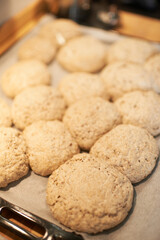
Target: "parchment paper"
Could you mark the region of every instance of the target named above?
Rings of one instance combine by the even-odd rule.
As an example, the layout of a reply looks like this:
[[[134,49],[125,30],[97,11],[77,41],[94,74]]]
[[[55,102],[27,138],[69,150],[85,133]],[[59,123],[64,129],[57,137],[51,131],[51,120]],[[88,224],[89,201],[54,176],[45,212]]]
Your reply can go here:
[[[85,240],[160,240],[160,164],[158,160],[157,166],[149,178],[135,186],[135,194],[133,208],[125,221],[117,227],[111,230],[98,234],[94,235],[82,234]],[[57,224],[65,229],[67,229],[54,220],[46,203],[45,194],[47,182],[48,178],[39,176],[30,171],[28,175],[22,179],[13,183],[9,184],[9,186],[3,189],[0,189],[0,196],[9,201],[37,215]],[[17,61],[17,50],[21,44],[23,42],[28,38],[38,32],[39,28],[45,23],[51,19],[51,16],[47,16],[43,17],[34,30],[17,43],[0,58],[0,77],[7,68]],[[96,37],[106,42],[110,43],[121,38],[118,34],[97,29],[85,27],[82,27],[83,31]],[[53,63],[49,65],[49,70],[52,75],[52,84],[56,86],[58,82],[66,73],[58,64],[55,60]],[[11,104],[11,100],[7,99],[0,88],[0,96],[4,97]]]

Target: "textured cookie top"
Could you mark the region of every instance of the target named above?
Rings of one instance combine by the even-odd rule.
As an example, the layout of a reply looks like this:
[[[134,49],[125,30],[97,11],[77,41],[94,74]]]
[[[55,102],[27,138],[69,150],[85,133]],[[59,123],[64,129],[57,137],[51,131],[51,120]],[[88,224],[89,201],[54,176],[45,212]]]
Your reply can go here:
[[[148,131],[139,127],[130,125],[119,125],[103,136],[95,143],[91,149],[90,153],[97,157],[101,159],[105,159],[108,163],[115,167],[129,178],[131,182],[136,183],[142,180],[148,176],[151,172],[155,166],[158,156],[159,152],[157,144],[155,139],[150,135]]]
[[[16,96],[14,100],[13,99],[12,109],[12,113],[13,121],[16,127],[20,129],[23,129],[27,126],[36,121],[41,120],[54,120],[56,119],[61,120],[65,111],[66,107],[65,102],[58,90],[55,88],[47,86],[38,86],[34,87],[31,87],[26,89]]]
[[[31,167],[34,172],[43,176],[50,175],[53,171],[70,158],[75,154],[79,153],[78,145],[73,138],[62,122],[58,121],[38,121],[29,126],[25,128],[24,133],[24,137],[26,141],[27,147],[27,153],[29,158],[29,162]]]
[[[113,167],[107,164],[105,160],[96,158],[88,154],[76,154],[72,159],[68,161],[53,172],[49,179],[47,187],[47,202],[49,205],[54,218],[66,226],[74,230],[91,233],[96,233],[113,227],[120,223],[127,215],[132,205],[133,193],[133,188],[128,178]]]
[[[18,57],[20,60],[29,59],[36,59],[43,62],[43,63],[48,64],[52,61],[55,56],[56,52],[56,47],[47,39],[41,37],[35,36],[29,39],[20,46],[18,53]]]
[[[11,110],[10,108],[4,100],[0,98],[0,127],[10,127],[12,124],[11,114]]]
[[[81,73],[77,72],[79,73],[72,73],[67,75],[61,80],[59,85],[59,89],[65,100],[68,106],[74,103],[78,100],[88,97],[94,97],[98,96],[104,98],[104,99],[108,99],[108,94],[107,94],[105,89],[104,84],[100,79],[98,75],[96,75],[88,73]]]
[[[65,45],[61,48],[57,56],[57,59],[60,64],[67,70],[73,72],[96,72],[100,70],[105,65],[105,61],[106,49],[105,45],[98,40],[90,36],[82,36],[71,40]]]
[[[7,96],[13,98],[19,93],[23,90],[28,87],[45,84],[43,85],[49,85],[51,81],[51,77],[49,72],[48,71],[46,66],[42,63],[36,60],[26,60],[13,64],[10,68],[5,71],[2,77],[1,81],[1,85],[3,90]]]
[[[76,140],[81,148],[85,150],[89,150],[90,148],[98,138],[99,138],[105,133],[110,130],[118,124],[121,123],[121,118],[114,104],[104,100],[102,98],[96,97],[92,97],[94,98],[88,98],[81,100],[77,101],[76,103],[71,105],[67,110],[64,116],[63,120],[65,124],[71,133],[72,135]]]
[[[152,83],[153,79],[151,75],[140,65],[133,63],[128,63],[123,61],[119,61],[109,65],[104,68],[101,74],[101,78],[105,84],[106,90],[112,100],[114,101],[125,93],[136,90],[151,90],[152,88]]]
[[[153,75],[154,83],[155,84],[154,87],[155,91],[159,93],[160,93],[160,53],[158,54],[157,54],[153,56],[147,60],[144,66],[147,71]]]
[[[106,57],[106,62],[109,63],[119,60],[121,60],[138,63],[143,64],[146,60],[148,58],[152,55],[157,52],[157,49],[150,43],[143,40],[137,39],[126,38],[113,43],[112,45],[108,50]]]
[[[6,187],[9,183],[17,180],[26,175],[29,169],[28,164],[28,159],[26,155],[26,146],[23,138],[21,133],[17,130],[12,128],[2,127],[0,127],[0,178],[0,187]]]
[[[138,126],[147,129],[151,134],[155,136],[159,134],[160,134],[160,96],[154,92],[150,91],[146,92],[135,91],[126,94],[122,97],[118,99],[115,103],[118,109],[122,116],[122,122],[125,124],[130,124]]]
[[[69,19],[58,19],[51,21],[46,24],[43,26],[42,27],[39,33],[39,35],[44,37],[50,39],[53,44],[59,46],[63,45],[64,43],[70,39],[75,37],[81,35],[81,29],[79,25],[73,21]]]

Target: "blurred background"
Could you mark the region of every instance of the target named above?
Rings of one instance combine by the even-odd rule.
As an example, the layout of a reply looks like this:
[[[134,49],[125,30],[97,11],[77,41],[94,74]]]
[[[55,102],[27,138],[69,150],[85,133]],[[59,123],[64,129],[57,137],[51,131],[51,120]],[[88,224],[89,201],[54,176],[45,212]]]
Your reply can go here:
[[[122,10],[154,18],[160,19],[160,0],[62,0],[58,2],[60,3],[59,8],[57,15],[60,17],[67,17],[72,19],[82,24],[98,27],[105,28],[109,27],[109,18],[116,19],[118,16],[118,10]],[[115,22],[115,25],[117,25],[117,22]],[[114,24],[114,22],[111,26],[111,28]],[[49,3],[50,0],[48,0]],[[108,27],[107,25],[108,22]]]
[[[103,28],[108,28],[110,24],[106,21],[110,21],[110,17],[115,22],[111,26],[117,25],[117,20],[118,14],[117,10],[122,10],[135,13],[153,18],[160,19],[160,0],[43,0],[52,7],[54,5],[58,6],[57,11],[55,14],[59,17],[65,17],[70,18],[82,24]],[[36,0],[25,0],[21,1],[17,0],[0,0],[0,24],[4,23],[8,19],[13,16],[24,8]]]

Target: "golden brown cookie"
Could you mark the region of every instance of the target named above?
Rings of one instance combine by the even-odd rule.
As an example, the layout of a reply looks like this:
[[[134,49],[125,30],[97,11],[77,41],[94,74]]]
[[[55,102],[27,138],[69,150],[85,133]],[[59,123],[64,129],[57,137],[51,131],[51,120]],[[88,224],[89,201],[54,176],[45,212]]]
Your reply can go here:
[[[78,145],[74,139],[66,128],[62,122],[55,120],[57,121],[39,121],[32,124],[25,128],[24,133],[24,138],[26,142],[27,148],[27,153],[29,157],[29,163],[31,167],[34,172],[40,175],[45,176],[49,175],[62,164],[74,155],[79,153]]]
[[[160,53],[158,54],[157,54],[149,58],[144,65],[145,69],[151,74],[152,74],[153,78],[154,88],[156,92],[160,93]]]
[[[96,157],[102,159],[102,158],[106,160],[108,164],[110,164],[115,167],[125,175],[129,178],[132,183],[136,183],[139,182],[148,176],[152,171],[155,166],[159,153],[158,147],[156,142],[152,135],[146,130],[136,126],[128,125],[119,125],[101,137],[92,147],[90,153]]]
[[[60,46],[66,43],[68,40],[78,36],[81,35],[81,29],[79,25],[73,21],[69,19],[56,19],[54,20],[49,22],[43,25],[41,29],[40,30],[39,35],[48,39],[52,42],[53,45]]]
[[[59,91],[55,88],[48,86],[38,86],[34,87],[31,87],[26,89],[16,96],[14,100],[13,101],[12,108],[12,112],[13,122],[17,128],[21,129],[22,130],[27,126],[36,121],[41,120],[47,120],[45,121],[54,120],[61,120],[64,114],[66,107],[65,101],[64,100]]]
[[[135,92],[131,92],[124,95],[115,102],[115,106],[116,105],[118,110],[122,116],[122,122],[125,124],[130,124],[144,128],[150,132],[153,136],[160,134],[160,96],[154,92],[152,91],[143,92],[139,91],[133,91]]]
[[[121,123],[121,118],[114,104],[104,100],[104,99],[97,97],[91,97],[93,98],[88,98],[80,100],[73,104],[67,109],[65,114],[63,120],[65,124],[81,148],[85,150],[89,150],[92,145],[94,144],[97,139],[117,125]]]
[[[2,99],[0,97],[0,127],[10,127],[12,124],[11,110],[7,103]]]
[[[87,72],[92,73],[97,72],[103,68],[105,64],[106,46],[101,42],[95,38],[91,36],[82,36],[74,39],[72,39],[65,44],[59,51],[57,55],[57,59],[60,65],[70,72]]]
[[[41,61],[46,64],[48,64],[54,59],[56,52],[56,46],[53,46],[49,40],[41,37],[35,36],[25,41],[20,47],[18,51],[18,58],[21,60],[35,59]]]
[[[124,38],[112,44],[110,48],[108,49],[106,57],[106,62],[109,63],[114,62],[120,60],[142,64],[147,60],[145,59],[147,59],[158,51],[156,47],[153,44],[146,41],[145,40],[129,38]]]
[[[103,69],[101,73],[101,78],[103,81],[105,85],[106,91],[109,95],[111,100],[115,101],[118,98],[122,96],[126,93],[129,92],[136,90],[146,91],[147,90],[152,90],[153,88],[152,83],[153,79],[151,75],[140,65],[138,64],[121,61],[117,61],[117,62],[110,64]]]
[[[62,78],[62,79],[59,84],[59,89],[65,100],[68,106],[69,105],[70,105],[81,99],[88,97],[101,97],[105,99],[108,99],[108,95],[106,92],[106,90],[104,84],[101,80],[98,75],[88,73],[78,72],[77,73],[73,73],[69,74]]]
[[[96,233],[113,227],[117,225],[125,219],[132,205],[133,195],[133,187],[128,178],[113,167],[107,164],[105,160],[97,158],[85,153],[83,154],[78,154],[55,170],[49,178],[47,188],[47,201],[54,218],[64,225],[72,229],[73,230],[90,233]]]
[[[5,127],[0,127],[0,178],[0,187],[6,187],[8,184],[21,178],[27,174],[29,169],[28,160],[26,153],[26,145],[21,133],[21,132],[13,128]]]
[[[30,87],[40,85],[49,85],[51,82],[51,77],[49,71],[48,71],[46,66],[41,62],[37,60],[25,60],[16,63],[6,70],[3,75],[1,81],[1,86],[4,92],[8,97],[13,98],[23,90],[28,87]]]

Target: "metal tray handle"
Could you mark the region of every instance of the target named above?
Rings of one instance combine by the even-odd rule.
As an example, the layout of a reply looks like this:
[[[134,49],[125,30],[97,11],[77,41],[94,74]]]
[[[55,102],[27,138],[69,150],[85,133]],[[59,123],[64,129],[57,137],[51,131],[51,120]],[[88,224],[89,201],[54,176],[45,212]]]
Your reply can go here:
[[[84,240],[82,236],[77,234],[73,232],[68,232],[62,229],[56,225],[31,213],[11,203],[10,203],[2,198],[0,198],[0,225],[8,229],[16,234],[26,240]],[[3,216],[2,217],[2,213],[4,209],[8,209],[8,210],[29,220],[32,222],[37,224],[43,228],[44,228],[45,232],[43,236],[44,237],[38,237],[34,235],[25,229],[19,226]]]

